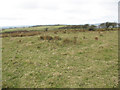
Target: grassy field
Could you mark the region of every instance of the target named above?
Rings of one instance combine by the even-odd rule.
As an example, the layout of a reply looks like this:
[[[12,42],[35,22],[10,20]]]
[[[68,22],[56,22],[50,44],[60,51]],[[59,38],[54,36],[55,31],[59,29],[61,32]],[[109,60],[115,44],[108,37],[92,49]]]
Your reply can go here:
[[[6,37],[2,39],[2,68],[3,88],[7,87],[10,88],[112,88],[117,86],[118,82],[118,36],[117,31],[105,31],[100,33],[96,31],[89,31],[85,32],[78,32],[64,33],[58,32],[60,33],[55,34],[51,32],[46,33],[38,35],[26,37]],[[41,40],[40,37],[40,36],[44,36],[49,36],[53,37],[58,36],[62,39],[60,40]]]

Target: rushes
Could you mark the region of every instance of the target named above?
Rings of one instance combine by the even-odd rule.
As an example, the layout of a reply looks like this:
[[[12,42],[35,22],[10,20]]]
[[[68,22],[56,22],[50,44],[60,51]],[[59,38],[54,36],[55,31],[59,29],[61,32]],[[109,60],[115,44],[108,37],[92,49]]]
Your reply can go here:
[[[71,44],[69,43],[74,44],[78,43],[77,42],[78,37],[74,36],[72,39],[68,38],[62,38],[58,36],[54,36],[44,35],[45,36],[40,36],[39,40],[40,39],[41,40],[54,41],[56,42],[54,43],[58,43],[55,41],[61,41],[63,45],[66,44]]]

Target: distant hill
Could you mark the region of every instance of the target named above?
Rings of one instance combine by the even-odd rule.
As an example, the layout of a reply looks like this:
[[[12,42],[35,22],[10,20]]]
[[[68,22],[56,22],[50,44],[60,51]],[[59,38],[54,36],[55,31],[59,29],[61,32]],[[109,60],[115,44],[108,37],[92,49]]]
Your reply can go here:
[[[20,26],[4,26],[0,28],[4,29],[8,29],[13,28],[17,28],[30,27],[35,25],[22,25]]]

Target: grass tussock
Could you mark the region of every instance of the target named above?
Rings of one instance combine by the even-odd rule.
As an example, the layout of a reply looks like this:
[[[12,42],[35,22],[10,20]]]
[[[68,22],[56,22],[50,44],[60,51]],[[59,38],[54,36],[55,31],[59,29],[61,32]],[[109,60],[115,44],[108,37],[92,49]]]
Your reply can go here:
[[[72,42],[70,39],[66,38],[63,40],[63,44],[68,44]]]
[[[98,40],[99,39],[97,35],[95,38],[95,40]]]
[[[47,36],[40,36],[40,40],[53,40],[53,37],[51,36],[45,35]]]
[[[58,36],[54,36],[54,40],[61,40],[62,38]]]

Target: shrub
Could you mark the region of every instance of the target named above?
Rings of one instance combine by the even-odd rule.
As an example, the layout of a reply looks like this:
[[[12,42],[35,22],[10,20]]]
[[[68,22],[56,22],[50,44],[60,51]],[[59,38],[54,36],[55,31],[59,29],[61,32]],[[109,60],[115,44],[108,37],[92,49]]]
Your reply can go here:
[[[95,31],[95,29],[93,28],[89,28],[89,31]]]

